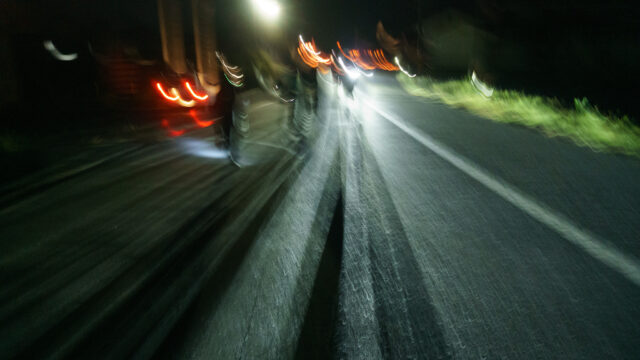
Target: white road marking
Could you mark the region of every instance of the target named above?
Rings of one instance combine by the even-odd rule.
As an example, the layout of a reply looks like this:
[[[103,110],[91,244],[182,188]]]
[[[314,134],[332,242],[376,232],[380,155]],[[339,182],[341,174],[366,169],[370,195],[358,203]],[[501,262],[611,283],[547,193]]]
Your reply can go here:
[[[610,243],[585,229],[581,228],[563,215],[538,202],[503,180],[495,176],[426,134],[408,126],[404,122],[380,109],[370,102],[363,99],[370,107],[397,127],[428,148],[433,152],[489,189],[510,203],[553,230],[570,242],[581,248],[594,258],[620,273],[636,285],[640,287],[640,263],[637,259],[622,252]]]

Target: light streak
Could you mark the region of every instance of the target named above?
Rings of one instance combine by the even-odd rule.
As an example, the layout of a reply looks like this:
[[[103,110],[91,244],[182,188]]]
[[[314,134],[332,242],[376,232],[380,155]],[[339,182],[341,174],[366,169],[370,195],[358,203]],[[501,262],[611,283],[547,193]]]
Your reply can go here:
[[[320,56],[321,52],[318,51],[317,53],[312,51],[310,56],[316,61],[320,63],[329,64],[330,64],[331,60],[328,58],[322,58],[324,57]],[[315,49],[315,44],[311,43],[312,42],[307,42],[305,48],[310,47],[313,49]]]
[[[310,43],[305,42],[300,33],[299,35],[299,39],[300,43],[304,46],[307,51],[315,55],[320,55],[320,52],[318,51],[314,51],[313,47],[312,49],[312,44]]]
[[[339,57],[338,60],[342,68],[347,74],[351,79],[356,79],[360,76],[360,72],[351,70],[350,71],[344,63],[341,57]]]
[[[356,69],[360,74],[365,76],[367,77],[371,77],[373,76],[373,72],[370,72],[368,73],[356,67]]]
[[[166,128],[167,128],[168,131],[171,137],[177,137],[183,135],[185,131],[184,129],[179,130],[175,130],[171,128],[169,123],[167,119],[162,119],[162,126]]]
[[[298,53],[303,62],[307,65],[312,68],[317,68],[318,66],[317,62],[310,58],[306,51],[303,50],[302,51],[300,47],[297,50]]]
[[[330,55],[331,62],[335,71],[340,75],[344,75],[344,71],[341,71],[343,70],[339,68],[335,60],[334,55]]]
[[[189,112],[190,115],[194,121],[198,126],[202,128],[210,126],[213,124],[213,120],[200,120],[197,116],[196,111],[193,109],[192,108]]]
[[[216,55],[218,59],[222,65],[223,69],[223,73],[225,77],[229,83],[236,87],[240,87],[243,85],[242,78],[244,78],[244,74],[241,73],[241,69],[237,66],[231,66],[227,63],[225,58],[223,54],[216,51]]]
[[[493,89],[492,89],[478,79],[476,75],[475,71],[473,71],[471,81],[475,88],[483,94],[483,95],[487,97],[491,97],[493,93]]]
[[[369,49],[369,54],[374,62],[378,68],[387,71],[396,71],[400,69],[399,66],[396,66],[392,64],[388,61],[384,55],[384,53],[381,49],[377,49],[372,52]]]
[[[372,70],[376,69],[376,66],[370,64],[365,61],[364,60],[359,50],[355,49],[353,49],[349,51],[349,52],[353,59],[352,62],[364,70]]]
[[[44,48],[50,52],[57,60],[64,61],[72,61],[76,59],[77,59],[78,55],[77,53],[65,54],[60,53],[59,51],[52,42],[51,40],[47,40],[43,42]]]
[[[224,77],[229,83],[230,84],[236,87],[242,87],[242,83],[238,84],[236,83],[227,76],[227,73],[223,72],[222,75],[224,75]]]
[[[185,86],[191,95],[196,99],[202,101],[206,100],[209,96],[207,94],[201,95],[196,94],[188,81],[186,81],[184,82]]]
[[[228,72],[229,75],[234,78],[240,80],[238,79],[242,79],[244,76],[243,74],[237,75],[231,72]]]
[[[351,49],[345,51],[339,41],[335,41],[342,56],[336,55],[333,49],[328,56],[323,54],[316,46],[314,39],[310,42],[306,42],[300,33],[298,37],[299,44],[297,51],[302,61],[311,68],[318,68],[320,72],[325,72],[328,70],[319,66],[322,65],[327,65],[333,68],[338,74],[342,75],[345,73],[351,78],[356,78],[362,75],[368,77],[372,77],[374,72],[366,72],[378,69],[388,71],[397,71],[401,68],[389,62],[386,58],[382,49],[368,50]],[[343,57],[347,59],[353,64],[354,70],[350,70],[344,63]]]
[[[343,50],[339,41],[337,41],[337,44],[340,51],[344,57],[351,61],[353,61],[353,59],[346,54]]]
[[[396,57],[394,57],[394,60],[400,70],[401,71],[408,76],[412,78],[416,76],[416,74],[412,74],[408,73],[405,69],[403,69],[399,62],[398,58]]]
[[[224,55],[223,55],[217,51],[216,50],[216,55],[224,67],[230,70],[235,70],[240,68],[237,66],[231,66],[227,64],[224,58]]]
[[[299,35],[299,46],[297,50],[304,63],[313,68],[317,68],[320,63],[322,64],[329,65],[331,64],[331,59],[328,57],[323,57],[321,51],[317,50],[313,39],[311,42],[305,42],[301,35]]]
[[[235,87],[242,87],[242,83],[237,83],[231,80],[227,75],[227,73],[223,72],[223,74],[228,82]]]
[[[179,95],[171,96],[166,93],[163,88],[159,81],[156,83],[156,87],[159,91],[163,97],[170,101],[177,101],[179,97]]]
[[[176,88],[171,88],[170,90],[171,94],[177,97],[177,101],[181,106],[186,107],[192,107],[196,105],[196,104],[195,100],[186,100],[182,99]]]

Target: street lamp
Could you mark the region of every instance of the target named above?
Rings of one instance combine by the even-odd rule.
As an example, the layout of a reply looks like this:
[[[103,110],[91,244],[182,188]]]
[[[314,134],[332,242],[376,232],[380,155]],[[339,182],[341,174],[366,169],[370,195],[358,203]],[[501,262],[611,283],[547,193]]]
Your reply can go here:
[[[277,19],[280,13],[281,9],[280,5],[277,1],[273,0],[252,0],[253,5],[254,5],[257,12],[268,21],[273,21]]]

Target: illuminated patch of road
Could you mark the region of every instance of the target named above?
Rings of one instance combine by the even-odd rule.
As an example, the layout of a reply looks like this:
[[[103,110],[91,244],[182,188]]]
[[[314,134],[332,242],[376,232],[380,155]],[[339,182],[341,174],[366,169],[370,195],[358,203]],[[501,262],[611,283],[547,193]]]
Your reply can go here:
[[[607,241],[600,238],[586,229],[581,228],[563,215],[551,209],[525,194],[515,187],[485,170],[428,135],[409,126],[397,117],[388,113],[360,95],[360,100],[390,122],[449,163],[486,187],[505,200],[556,232],[567,240],[585,251],[590,255],[604,264],[620,273],[636,285],[640,286],[640,264],[637,259],[622,252]]]

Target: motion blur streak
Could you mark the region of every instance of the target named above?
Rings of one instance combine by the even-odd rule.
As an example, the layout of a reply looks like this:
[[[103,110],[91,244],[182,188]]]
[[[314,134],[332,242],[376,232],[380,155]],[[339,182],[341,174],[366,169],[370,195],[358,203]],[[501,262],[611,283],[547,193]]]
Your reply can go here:
[[[353,61],[353,60],[350,56],[346,54],[344,50],[343,50],[339,41],[338,40],[337,45],[338,47],[343,56],[351,61]]]
[[[156,84],[156,87],[163,97],[170,101],[177,101],[179,97],[178,95],[172,96],[168,95],[164,90],[162,86],[158,81]]]
[[[314,40],[310,42],[305,42],[301,35],[299,35],[299,47],[298,52],[305,63],[314,68],[320,63],[329,65],[331,63],[331,59],[328,57],[323,57],[321,52],[316,48]],[[314,66],[310,64],[316,64]]]
[[[166,128],[171,136],[173,137],[177,137],[183,135],[185,131],[184,129],[179,130],[175,130],[171,128],[168,120],[166,119],[162,119],[162,126]]]
[[[197,115],[195,110],[193,109],[192,108],[189,112],[190,115],[197,125],[202,128],[211,126],[213,124],[213,120],[200,120]]]
[[[395,71],[399,70],[399,67],[395,66],[388,61],[385,56],[383,51],[381,49],[377,49],[372,52],[371,50],[368,50],[368,53],[378,68],[387,71]]]
[[[229,78],[227,74],[225,73],[223,73],[224,76],[227,81],[232,85],[236,87],[242,87],[242,83],[236,82]]]
[[[181,106],[186,107],[192,107],[196,105],[196,104],[195,100],[187,100],[189,101],[182,99],[176,88],[171,88],[170,91],[176,98],[177,96],[177,101]]]
[[[358,68],[356,68],[359,73],[367,77],[371,77],[373,76],[373,72],[368,72],[368,73]]]
[[[344,63],[341,57],[339,57],[338,60],[342,68],[347,74],[350,78],[355,79],[356,79],[360,76],[360,72],[359,72],[356,70],[349,70],[345,64]]]
[[[187,81],[184,82],[185,86],[189,92],[194,98],[202,101],[207,99],[209,97],[207,94],[201,95],[196,94],[192,88],[190,83]]]
[[[311,44],[306,43],[303,38],[301,34],[299,34],[299,41],[301,45],[309,52],[315,55],[320,55],[320,52],[312,48]]]
[[[216,51],[216,55],[224,67],[229,70],[236,70],[240,68],[237,66],[232,66],[226,63],[226,58],[220,52]]]
[[[412,78],[416,76],[416,74],[411,74],[403,68],[402,67],[399,61],[398,57],[394,57],[394,60],[395,62],[398,66],[399,70],[408,76]]]
[[[217,148],[210,143],[212,142],[208,141],[199,139],[184,137],[176,140],[180,145],[186,152],[199,157],[213,159],[226,159],[228,155],[227,151]]]
[[[217,51],[216,50],[216,55],[223,68],[223,73],[228,82],[234,86],[239,87],[243,86],[243,81],[244,75],[239,67],[230,65],[223,54]]]
[[[43,42],[44,48],[50,52],[57,60],[64,61],[71,61],[75,60],[78,56],[78,54],[77,53],[65,54],[60,53],[54,45],[51,40],[47,40]]]
[[[233,282],[228,291],[223,292],[213,288],[201,296],[200,303],[206,305],[211,299],[210,295],[216,296],[216,310],[208,317],[202,317],[202,322],[188,324],[179,334],[190,341],[178,351],[168,354],[167,358],[197,358],[201,356],[218,359],[294,359],[300,335],[308,319],[307,311],[314,296],[313,280],[317,273],[326,270],[326,254],[333,251],[339,244],[333,212],[338,204],[341,188],[339,166],[339,146],[333,125],[321,125],[320,133],[307,160],[299,164],[296,176],[287,179],[287,191],[275,194],[273,209],[269,212],[277,215],[267,217],[240,261],[234,261]],[[264,271],[273,267],[280,271]],[[230,339],[244,339],[244,341],[230,341]],[[281,234],[294,234],[287,237]]]
[[[367,73],[360,70],[373,70],[378,69],[388,71],[398,71],[399,68],[388,62],[381,49],[371,50],[365,50],[351,49],[348,51],[349,55],[344,51],[339,41],[336,42],[339,50],[342,55],[354,64],[355,71],[348,70],[340,56],[335,56],[334,50],[331,50],[331,54],[327,57],[323,57],[323,53],[317,49],[313,40],[306,43],[300,34],[298,38],[299,44],[297,51],[300,57],[304,63],[313,68],[318,68],[321,73],[325,73],[329,70],[318,66],[322,64],[328,65],[341,75],[345,72],[352,78],[357,78],[360,74],[368,77],[372,77],[374,73]],[[338,62],[335,61],[338,57]]]
[[[353,59],[352,61],[359,67],[365,70],[372,70],[376,69],[376,66],[365,61],[362,56],[360,52],[360,50],[354,49],[353,49],[349,51]]]
[[[334,55],[330,55],[332,66],[332,67],[336,73],[337,73],[340,75],[344,75],[344,71],[339,67],[335,59]]]
[[[472,72],[471,82],[476,89],[482,94],[487,97],[491,97],[493,94],[493,90],[477,78],[475,71]]]
[[[305,64],[312,68],[316,68],[318,67],[318,63],[312,59],[307,55],[306,51],[302,50],[299,48],[298,47],[297,51],[300,57]]]

